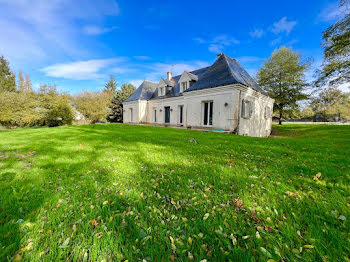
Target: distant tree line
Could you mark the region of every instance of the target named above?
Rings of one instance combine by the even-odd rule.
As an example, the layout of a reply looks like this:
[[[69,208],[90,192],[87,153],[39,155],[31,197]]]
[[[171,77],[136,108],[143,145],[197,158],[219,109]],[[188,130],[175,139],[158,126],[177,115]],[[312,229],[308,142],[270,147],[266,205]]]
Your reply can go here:
[[[46,126],[51,126],[69,125],[73,123],[78,114],[82,116],[85,122],[91,123],[95,123],[103,121],[118,122],[122,122],[122,102],[135,91],[135,87],[129,84],[124,84],[119,88],[112,75],[102,91],[84,91],[75,95],[59,92],[55,85],[43,84],[36,90],[34,90],[29,76],[25,75],[20,71],[18,75],[18,80],[16,83],[16,76],[11,70],[8,62],[2,55],[0,58],[0,125],[7,127]]]

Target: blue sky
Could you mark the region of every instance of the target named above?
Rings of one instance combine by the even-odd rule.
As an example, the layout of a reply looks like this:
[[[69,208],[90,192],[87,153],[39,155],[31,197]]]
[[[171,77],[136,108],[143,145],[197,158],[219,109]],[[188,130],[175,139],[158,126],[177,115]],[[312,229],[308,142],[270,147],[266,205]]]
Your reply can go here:
[[[0,55],[4,55],[10,62],[11,67],[15,72],[22,71],[30,76],[35,87],[42,83],[56,84],[60,90],[74,94],[85,89],[94,90],[101,90],[112,73],[119,83],[129,82],[138,85],[145,79],[156,81],[165,76],[167,71],[177,74],[209,65],[215,61],[217,53],[222,52],[237,59],[252,76],[274,49],[284,45],[299,51],[306,57],[314,58],[313,69],[318,68],[322,61],[321,34],[328,26],[339,18],[338,2],[323,0],[313,1],[263,1],[259,0],[253,1],[167,1],[144,1],[100,0],[96,1],[80,0],[0,0]],[[312,78],[311,70],[307,77]]]

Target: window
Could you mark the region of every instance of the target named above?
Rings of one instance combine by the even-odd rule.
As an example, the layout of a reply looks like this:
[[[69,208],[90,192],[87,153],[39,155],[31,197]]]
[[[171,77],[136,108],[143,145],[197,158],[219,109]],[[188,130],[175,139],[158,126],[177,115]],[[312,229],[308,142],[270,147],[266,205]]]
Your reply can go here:
[[[247,118],[247,119],[251,117],[253,113],[253,103],[251,101],[247,100],[242,100],[242,106],[241,113],[241,117],[246,118]]]
[[[211,101],[207,102],[204,102],[203,105],[203,125],[206,126],[212,126],[213,122],[213,102]]]
[[[130,122],[133,122],[133,108],[130,108]]]
[[[265,107],[265,111],[264,115],[265,119],[267,119],[271,118],[271,111],[270,107],[266,106]]]
[[[180,105],[179,108],[179,124],[183,124],[183,105]]]
[[[181,92],[182,92],[186,90],[187,90],[188,86],[188,82],[181,82]]]
[[[159,91],[160,89],[159,96],[164,96],[165,94],[165,87],[160,87]]]
[[[157,111],[158,110],[154,109],[154,121],[156,124],[157,120]]]

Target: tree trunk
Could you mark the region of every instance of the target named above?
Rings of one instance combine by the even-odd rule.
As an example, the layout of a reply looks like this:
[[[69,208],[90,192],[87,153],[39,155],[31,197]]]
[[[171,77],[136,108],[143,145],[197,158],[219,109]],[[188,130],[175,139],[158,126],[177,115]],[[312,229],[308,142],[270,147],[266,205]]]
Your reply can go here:
[[[279,117],[279,125],[282,125],[282,112],[280,112]]]

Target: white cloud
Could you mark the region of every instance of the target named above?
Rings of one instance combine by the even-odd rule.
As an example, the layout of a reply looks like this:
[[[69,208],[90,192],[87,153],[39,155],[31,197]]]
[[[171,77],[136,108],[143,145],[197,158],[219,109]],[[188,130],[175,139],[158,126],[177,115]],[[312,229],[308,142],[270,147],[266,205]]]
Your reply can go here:
[[[219,53],[223,52],[223,50],[224,46],[217,44],[210,44],[208,48],[209,51],[215,53]]]
[[[136,69],[128,67],[120,66],[119,67],[115,67],[110,70],[113,73],[120,74],[124,74],[134,72],[136,71]]]
[[[77,22],[84,23],[87,21],[101,24],[106,16],[114,16],[119,14],[119,7],[115,0],[94,2],[86,0],[67,1],[63,0],[0,0],[0,35],[4,36],[1,40],[1,51],[15,63],[23,65],[25,62],[32,67],[36,62],[45,60],[51,60],[56,57],[83,57],[91,54],[81,43],[79,36],[81,29]]]
[[[140,86],[143,82],[144,80],[139,79],[136,79],[128,81],[130,82],[130,84],[134,85],[136,88]]]
[[[240,43],[240,41],[228,35],[219,35],[210,40],[206,40],[202,38],[196,37],[198,38],[193,38],[193,41],[197,42],[201,44],[209,44],[208,49],[210,52],[217,53],[223,52],[224,49],[232,45],[236,45]]]
[[[150,70],[151,68],[151,72],[147,73],[145,79],[146,79],[157,82],[162,78],[166,78],[166,72],[167,72],[171,71],[173,75],[174,76],[182,74],[185,70],[191,71],[205,67],[209,65],[208,63],[204,61],[200,61],[196,60],[197,61],[182,62],[172,63],[155,63],[147,66]]]
[[[282,38],[281,37],[277,37],[279,38],[274,39],[269,43],[270,45],[271,46],[279,44],[282,42]]]
[[[148,56],[134,56],[135,59],[140,60],[151,60],[152,58]]]
[[[216,36],[212,41],[212,43],[216,43],[224,46],[229,46],[233,44],[239,44],[240,42],[236,39],[227,35],[218,35],[220,36]]]
[[[287,17],[283,17],[278,21],[274,23],[271,29],[272,32],[276,34],[282,33],[286,33],[288,35],[297,23],[296,21],[289,21],[288,22]]]
[[[254,56],[240,56],[242,57],[238,57],[236,58],[238,62],[243,63],[250,63],[259,62],[263,59],[262,58]]]
[[[201,43],[201,44],[206,42],[203,38],[197,37],[192,39],[194,40],[193,41],[200,43]]]
[[[339,7],[339,3],[337,0],[337,2],[329,4],[322,10],[318,16],[319,19],[326,22],[337,20],[343,17],[347,10],[348,13],[350,9],[350,2],[349,2],[343,6]]]
[[[264,30],[260,29],[254,29],[254,31],[249,32],[250,36],[254,38],[261,38],[264,34]]]
[[[83,26],[83,32],[88,35],[99,35],[110,32],[118,28],[117,26],[109,27],[110,28],[96,26],[94,25]]]
[[[55,64],[41,69],[40,71],[44,72],[46,76],[69,79],[78,80],[88,80],[100,78],[106,76],[101,73],[101,69],[105,68],[110,65],[124,60],[121,58],[114,58],[112,59],[98,59],[94,60],[78,61],[67,63]]]

